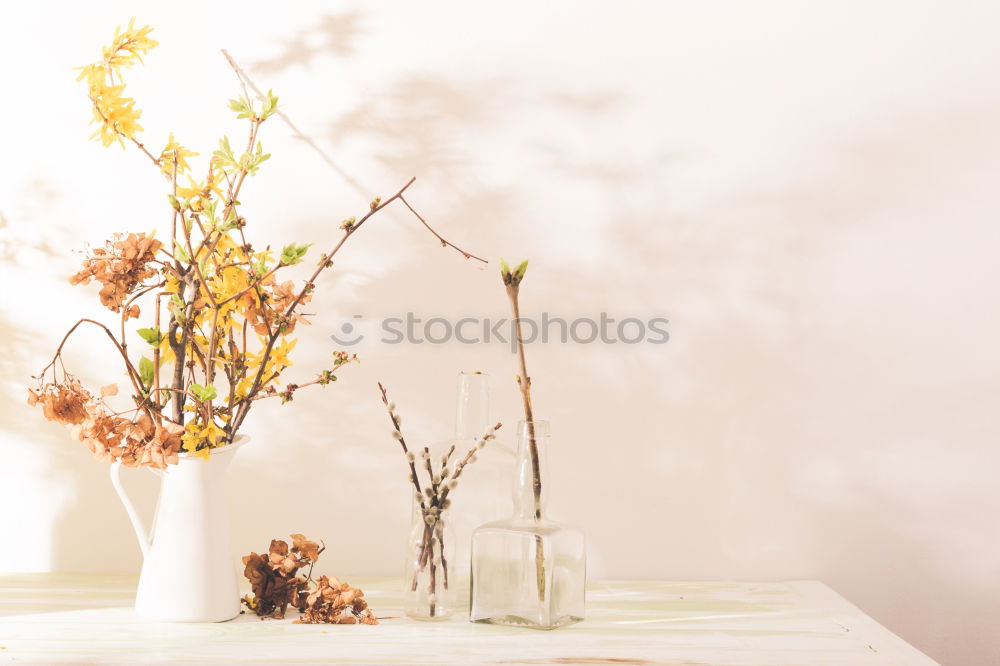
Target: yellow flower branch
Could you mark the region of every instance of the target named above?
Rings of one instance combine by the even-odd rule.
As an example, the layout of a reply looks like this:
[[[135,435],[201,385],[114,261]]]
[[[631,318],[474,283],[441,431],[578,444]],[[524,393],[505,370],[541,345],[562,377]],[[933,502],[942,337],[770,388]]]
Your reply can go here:
[[[204,181],[197,183],[191,175],[191,161],[199,154],[183,146],[172,132],[157,157],[139,140],[141,112],[126,94],[121,71],[134,65],[157,43],[149,37],[151,27],[135,28],[134,18],[124,30],[118,29],[99,61],[80,68],[79,80],[85,81],[97,130],[93,135],[104,145],[133,143],[169,181],[170,239],[164,243],[145,233],[121,234],[89,253],[71,283],[101,282],[100,301],[119,316],[120,339],[96,320],[81,319],[66,333],[53,358],[39,376],[39,393],[31,392],[30,403],[44,405],[46,417],[72,425],[98,458],[161,467],[176,460],[181,449],[207,455],[209,450],[233,440],[255,400],[276,395],[288,402],[299,388],[335,382],[339,367],[356,358],[337,351],[331,368],[321,370],[314,380],[275,389],[297,340],[290,337],[297,323],[309,323],[299,309],[312,298],[315,282],[345,244],[372,216],[399,198],[441,245],[452,248],[468,259],[486,261],[459,248],[439,235],[402,195],[416,179],[412,179],[385,201],[376,196],[363,216],[343,221],[341,236],[301,287],[276,279],[279,271],[302,262],[310,245],[289,244],[275,257],[268,248],[257,252],[247,240],[239,198],[247,181],[269,157],[259,141],[261,125],[275,113],[294,128],[272,93],[262,94],[226,53],[238,77],[243,96],[230,101],[230,108],[249,123],[244,152],[238,155],[225,136],[209,159]],[[66,372],[61,352],[70,335],[85,321],[104,330],[122,358],[133,390],[133,419],[106,408],[104,397],[114,395],[118,388],[108,385],[95,397]],[[141,316],[138,300],[151,295],[154,308],[151,327],[134,331],[150,346],[150,358],[130,359],[128,320]],[[246,83],[253,87],[260,101],[252,102]],[[215,380],[224,376],[228,388],[216,388]],[[62,368],[62,380],[57,376],[56,363]],[[45,383],[50,368],[53,381]]]

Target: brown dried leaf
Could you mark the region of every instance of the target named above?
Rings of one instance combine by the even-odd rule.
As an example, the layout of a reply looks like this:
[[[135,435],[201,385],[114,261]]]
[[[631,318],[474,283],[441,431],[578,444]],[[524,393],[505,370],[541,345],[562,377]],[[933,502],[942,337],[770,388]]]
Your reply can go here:
[[[363,598],[364,593],[334,577],[321,576],[318,581],[310,581],[296,573],[308,564],[311,570],[325,548],[301,534],[291,534],[292,548],[283,540],[273,539],[266,555],[251,553],[243,558],[245,569],[244,574],[251,584],[254,594],[243,597],[242,601],[248,608],[261,617],[283,618],[289,605],[294,606],[303,613],[297,623],[356,624],[374,625],[379,623]]]
[[[379,624],[363,599],[363,591],[352,587],[336,578],[321,576],[315,590],[306,596],[305,601],[300,607],[303,612],[300,623],[354,624],[359,623],[370,625]]]
[[[321,550],[320,546],[316,542],[308,540],[303,534],[292,534],[293,545],[292,552],[299,553],[312,563],[317,561]]]
[[[147,235],[131,233],[125,236],[116,235],[113,241],[107,241],[104,248],[95,249],[83,263],[83,269],[69,279],[71,284],[88,284],[93,277],[103,284],[100,293],[102,303],[114,312],[119,312],[128,296],[136,290],[143,281],[156,275],[157,271],[153,263],[156,254],[162,246],[161,242]],[[139,311],[138,306],[131,306],[127,314],[131,317],[138,317]]]
[[[308,583],[305,578],[296,575],[298,570],[310,563],[306,559],[290,554],[287,542],[275,539],[271,541],[267,556],[252,553],[242,558],[245,565],[244,574],[250,582],[254,596],[250,598],[244,598],[244,603],[260,617],[284,618],[288,605],[298,606],[300,595],[305,593],[308,587]]]

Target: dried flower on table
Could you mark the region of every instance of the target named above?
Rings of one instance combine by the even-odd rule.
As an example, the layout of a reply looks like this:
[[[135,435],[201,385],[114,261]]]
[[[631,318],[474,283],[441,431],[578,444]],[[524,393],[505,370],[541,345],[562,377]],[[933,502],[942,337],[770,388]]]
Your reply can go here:
[[[311,624],[325,623],[330,624],[352,624],[359,623],[373,625],[379,624],[365,600],[363,591],[341,582],[337,577],[320,576],[316,589],[306,595],[300,592],[300,609],[303,615],[296,623]]]
[[[288,605],[299,607],[300,594],[307,593],[309,583],[308,576],[298,576],[298,571],[306,566],[313,567],[324,547],[306,539],[300,534],[292,534],[293,545],[290,549],[287,541],[275,539],[271,541],[267,555],[263,555],[253,552],[243,558],[245,567],[244,574],[251,584],[253,595],[248,595],[243,598],[243,603],[261,617],[284,618]]]
[[[321,576],[317,582],[312,579],[312,570],[325,548],[322,544],[309,540],[301,534],[291,534],[292,546],[283,540],[272,540],[267,555],[252,553],[242,558],[245,565],[244,574],[251,583],[253,594],[244,596],[242,602],[258,616],[283,619],[290,605],[303,613],[297,623],[353,624],[358,623],[374,625],[378,623],[363,597],[363,591],[333,578]],[[304,576],[298,573],[306,566],[310,567]]]

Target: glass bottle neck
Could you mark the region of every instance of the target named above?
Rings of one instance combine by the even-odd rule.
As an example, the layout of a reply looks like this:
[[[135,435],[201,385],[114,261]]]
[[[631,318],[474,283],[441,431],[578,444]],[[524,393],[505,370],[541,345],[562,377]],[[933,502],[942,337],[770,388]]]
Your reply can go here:
[[[484,433],[489,424],[489,398],[488,375],[477,372],[460,372],[458,379],[458,386],[455,436],[457,440],[466,441],[478,440]]]
[[[528,422],[522,421],[518,423],[517,436],[517,450],[513,494],[515,514],[518,518],[538,520],[544,518],[547,490],[547,454],[549,442],[549,425],[547,421],[538,421]]]

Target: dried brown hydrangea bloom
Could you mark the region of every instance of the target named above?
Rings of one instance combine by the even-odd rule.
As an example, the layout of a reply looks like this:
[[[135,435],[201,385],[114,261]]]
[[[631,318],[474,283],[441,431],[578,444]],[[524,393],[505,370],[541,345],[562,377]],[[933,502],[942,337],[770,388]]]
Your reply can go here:
[[[242,558],[245,565],[244,574],[251,583],[253,594],[244,596],[242,602],[259,616],[283,619],[290,604],[303,613],[297,623],[353,624],[358,623],[374,625],[378,623],[363,597],[363,592],[335,578],[321,577],[318,582],[311,579],[312,568],[325,548],[321,544],[309,540],[301,534],[291,534],[292,546],[283,540],[272,540],[267,555],[252,553]],[[300,576],[298,571],[308,565],[309,571],[306,576]],[[317,586],[310,590],[310,584]]]
[[[293,545],[290,549],[287,541],[275,539],[271,541],[267,555],[261,555],[253,552],[243,558],[245,569],[244,574],[251,583],[253,595],[244,597],[243,602],[260,617],[284,618],[288,605],[298,606],[300,595],[307,594],[308,584],[307,578],[298,575],[298,569],[315,564],[322,549],[316,542],[309,541],[302,534],[292,534]]]
[[[155,254],[162,246],[161,242],[144,234],[131,233],[124,236],[116,235],[116,240],[107,242],[104,248],[95,249],[90,257],[83,261],[83,269],[70,278],[71,284],[88,283],[95,278],[103,284],[100,294],[102,304],[115,312],[119,312],[126,299],[144,280],[157,274],[157,269],[151,265],[155,258]],[[133,304],[128,311],[129,317],[139,317],[139,307]]]
[[[325,548],[316,542],[309,540],[302,534],[291,534],[292,544],[291,552],[297,555],[301,558],[305,558],[310,564],[315,564],[318,560],[320,554]]]
[[[353,624],[357,623],[375,625],[378,621],[372,613],[365,599],[363,591],[341,582],[338,578],[319,577],[317,588],[306,596],[303,592],[300,608],[304,614],[296,623]]]
[[[38,392],[28,389],[28,404],[33,407],[39,403],[43,404],[43,412],[46,419],[67,425],[74,425],[81,424],[88,416],[87,404],[92,401],[93,396],[75,380],[70,380],[60,384],[47,384]]]
[[[72,434],[80,441],[86,444],[97,460],[109,462],[119,461],[128,466],[144,465],[160,469],[177,462],[182,443],[180,438],[183,428],[167,421],[158,426],[144,413],[135,421],[110,414],[100,398],[118,393],[114,385],[102,387],[99,399],[82,387],[76,379],[68,378],[62,382],[45,384],[38,392],[28,389],[28,404],[32,406],[42,404],[45,418],[66,425],[73,425]]]
[[[249,291],[242,296],[241,301],[247,321],[259,335],[267,335],[269,330],[279,330],[285,335],[293,333],[297,323],[309,324],[305,316],[295,313],[283,320],[284,314],[295,300],[297,293],[293,281],[288,281],[278,284],[271,277],[262,283],[260,294],[263,298],[263,304],[256,293]],[[306,292],[298,304],[303,305],[311,301],[311,295]]]

